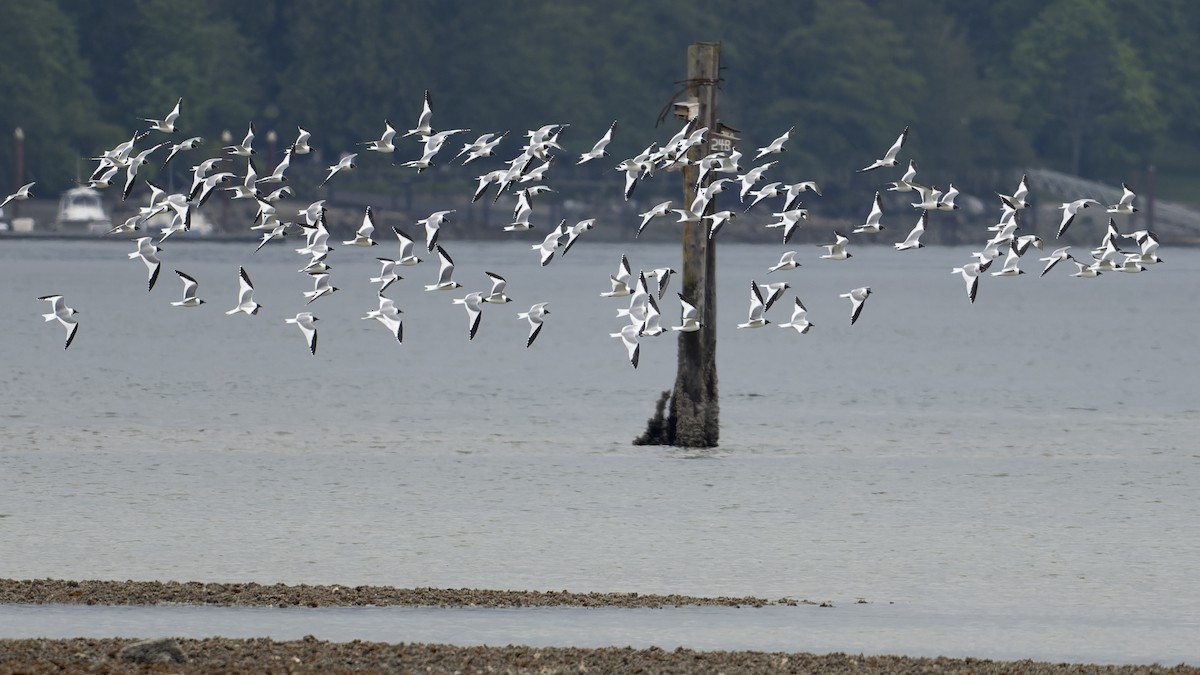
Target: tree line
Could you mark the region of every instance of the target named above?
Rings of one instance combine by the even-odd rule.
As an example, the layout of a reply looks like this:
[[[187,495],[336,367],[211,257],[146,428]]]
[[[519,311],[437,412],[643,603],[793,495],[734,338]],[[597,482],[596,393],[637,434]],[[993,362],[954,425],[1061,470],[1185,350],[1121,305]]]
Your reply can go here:
[[[689,42],[722,42],[721,119],[742,131],[743,147],[752,149],[795,126],[788,162],[811,177],[847,177],[886,148],[905,125],[912,125],[911,154],[924,166],[950,173],[1006,170],[1032,163],[1116,183],[1154,163],[1168,195],[1172,176],[1191,177],[1200,134],[1200,4],[1185,0],[848,0],[638,1],[465,0],[461,2],[362,0],[334,3],[317,0],[208,1],[118,0],[103,2],[0,0],[6,31],[0,49],[0,131],[24,130],[24,176],[49,191],[67,188],[94,166],[85,159],[113,146],[184,98],[181,132],[217,144],[226,129],[239,139],[252,120],[262,137],[272,129],[288,144],[301,124],[333,154],[380,135],[385,117],[400,129],[414,126],[424,90],[431,91],[437,127],[518,133],[550,122],[569,122],[588,146],[615,118],[621,125],[609,149],[615,159],[639,153],[660,114],[680,87]],[[0,137],[0,193],[15,181],[14,146]]]

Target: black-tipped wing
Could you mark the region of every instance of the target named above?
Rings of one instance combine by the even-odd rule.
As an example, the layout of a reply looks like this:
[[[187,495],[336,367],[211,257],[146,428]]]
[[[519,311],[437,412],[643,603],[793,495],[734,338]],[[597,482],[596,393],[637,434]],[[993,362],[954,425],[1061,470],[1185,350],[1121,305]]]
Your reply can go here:
[[[64,350],[70,347],[76,335],[79,326],[78,323],[74,323],[68,331],[64,346]]]

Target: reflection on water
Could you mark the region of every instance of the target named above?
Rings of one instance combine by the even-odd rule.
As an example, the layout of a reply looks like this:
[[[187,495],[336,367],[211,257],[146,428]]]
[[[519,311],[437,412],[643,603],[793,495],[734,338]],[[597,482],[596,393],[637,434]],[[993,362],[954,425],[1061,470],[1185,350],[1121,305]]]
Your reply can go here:
[[[434,268],[414,267],[389,292],[406,314],[403,346],[361,315],[373,307],[374,256],[338,250],[334,280],[344,290],[309,307],[322,316],[319,355],[310,356],[298,331],[282,321],[303,308],[304,280],[289,249],[269,247],[252,256],[243,244],[190,244],[171,247],[169,263],[196,277],[209,304],[192,311],[169,306],[179,290],[167,283],[146,294],[143,267],[125,258],[127,243],[5,242],[0,251],[7,282],[0,286],[0,308],[9,319],[0,359],[0,575],[34,577],[334,583],[743,595],[902,604],[927,612],[1021,616],[1032,606],[1065,616],[1198,625],[1200,607],[1200,504],[1193,496],[1199,470],[1196,335],[1199,297],[1187,293],[1200,253],[1183,249],[1148,273],[1082,280],[1056,275],[984,280],[975,306],[949,271],[968,250],[925,248],[911,256],[864,247],[847,263],[809,260],[789,278],[817,326],[804,337],[785,330],[736,331],[747,305],[745,283],[779,258],[773,246],[726,246],[721,249],[720,383],[723,444],[706,452],[630,447],[675,371],[674,339],[646,342],[637,371],[608,333],[618,325],[613,300],[599,297],[623,249],[584,241],[565,259],[538,269],[523,242],[455,243],[456,280],[484,289],[484,268],[506,274],[514,304],[486,309],[478,337],[468,341],[465,314],[446,294],[417,291]],[[80,313],[80,335],[66,353],[37,296],[63,292]],[[237,294],[236,266],[246,265],[265,309],[258,317],[223,316]],[[629,251],[634,268],[678,265],[677,247],[641,245]],[[534,348],[524,348],[527,326],[514,315],[541,300],[553,310]],[[838,292],[872,285],[872,300],[853,329]]]

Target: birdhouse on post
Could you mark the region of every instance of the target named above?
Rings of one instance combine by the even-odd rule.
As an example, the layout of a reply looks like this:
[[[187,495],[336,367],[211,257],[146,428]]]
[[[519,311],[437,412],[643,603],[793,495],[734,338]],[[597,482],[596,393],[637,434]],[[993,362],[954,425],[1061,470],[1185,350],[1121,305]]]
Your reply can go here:
[[[697,97],[690,97],[683,101],[678,101],[673,104],[674,108],[674,114],[676,118],[690,121],[696,119],[699,113],[700,104]]]

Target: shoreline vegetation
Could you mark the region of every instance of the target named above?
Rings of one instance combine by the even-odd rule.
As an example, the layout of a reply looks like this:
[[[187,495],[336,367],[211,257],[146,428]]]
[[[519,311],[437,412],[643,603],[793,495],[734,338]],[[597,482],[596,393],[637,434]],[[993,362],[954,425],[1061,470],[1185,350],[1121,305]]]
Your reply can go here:
[[[974,659],[739,651],[664,650],[660,649],[502,646],[463,646],[413,643],[327,642],[308,636],[301,640],[279,641],[263,638],[158,639],[142,643],[137,635],[123,638],[0,639],[0,674],[70,672],[136,673],[152,672],[205,673],[361,672],[368,671],[448,673],[694,673],[698,672],[749,673],[1041,673],[1156,674],[1200,675],[1200,668],[1178,665],[1095,665]],[[831,604],[785,598],[774,600],[750,597],[705,597],[627,593],[588,593],[467,589],[399,588],[380,586],[232,583],[39,580],[0,579],[0,604],[156,605],[161,604],[267,607],[376,606],[495,607],[547,607],[551,606],[657,608],[691,605],[710,605],[751,608],[772,605]]]

